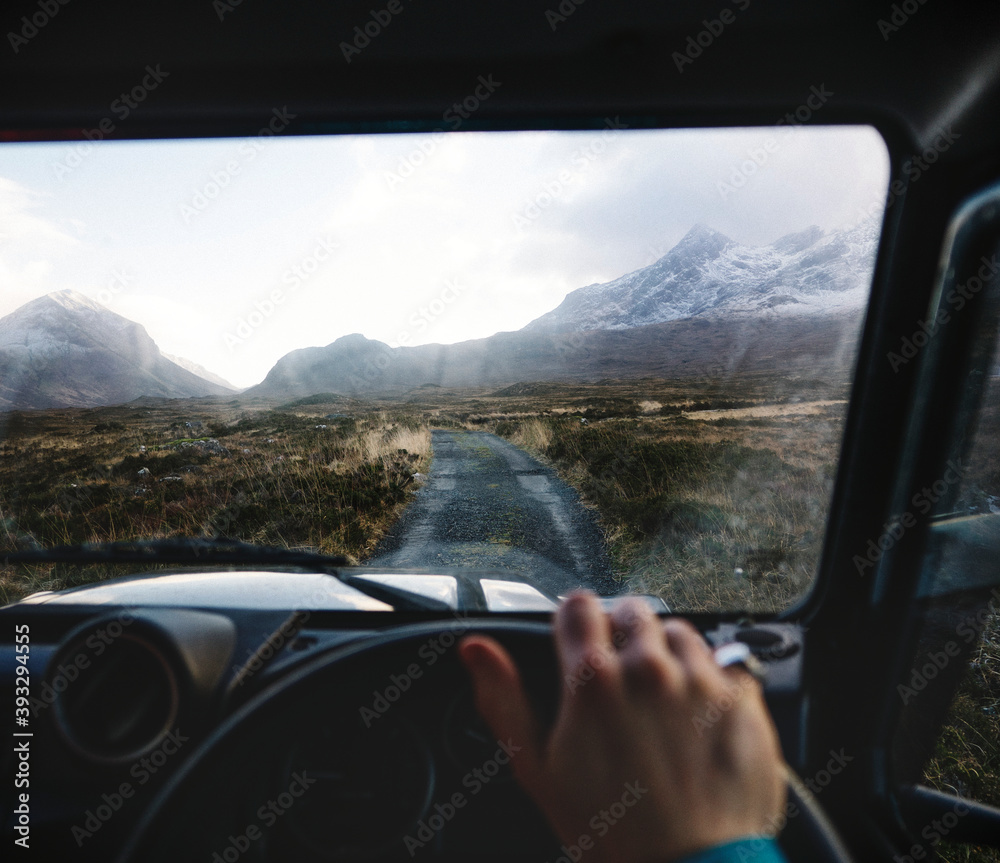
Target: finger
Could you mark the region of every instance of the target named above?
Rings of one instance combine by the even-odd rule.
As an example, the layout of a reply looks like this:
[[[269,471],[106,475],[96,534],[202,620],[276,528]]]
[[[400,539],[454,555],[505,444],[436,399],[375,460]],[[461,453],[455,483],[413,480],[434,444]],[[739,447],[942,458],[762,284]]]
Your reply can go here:
[[[700,632],[685,620],[672,618],[663,625],[663,632],[666,637],[667,650],[676,662],[689,685],[693,685],[701,690],[710,692],[719,690],[728,686],[726,674],[717,664],[710,648]]]
[[[616,604],[611,614],[611,620],[614,630],[612,638],[620,653],[627,653],[631,651],[647,652],[659,655],[666,655],[666,642],[664,633],[659,620],[647,604],[641,600],[629,597]]]
[[[578,690],[583,682],[601,681],[596,688],[601,689],[616,676],[617,659],[612,641],[611,622],[594,595],[587,592],[575,592],[565,599],[557,610],[554,623],[556,647],[564,683],[564,700]]]
[[[682,683],[684,672],[680,664],[668,649],[664,631],[657,617],[646,603],[631,597],[618,604],[612,614],[612,621],[615,627],[614,641],[618,646],[618,653],[623,674],[632,692],[658,696],[669,691],[676,691]]]
[[[516,754],[512,759],[512,770],[529,784],[537,774],[542,757],[542,738],[538,719],[524,689],[519,670],[507,650],[493,639],[485,636],[473,635],[462,639],[458,646],[458,653],[472,680],[477,710],[500,741],[513,743]]]
[[[687,676],[706,681],[722,681],[723,672],[716,663],[710,648],[696,628],[684,620],[673,618],[664,623],[663,629],[666,639],[667,649],[681,666]]]

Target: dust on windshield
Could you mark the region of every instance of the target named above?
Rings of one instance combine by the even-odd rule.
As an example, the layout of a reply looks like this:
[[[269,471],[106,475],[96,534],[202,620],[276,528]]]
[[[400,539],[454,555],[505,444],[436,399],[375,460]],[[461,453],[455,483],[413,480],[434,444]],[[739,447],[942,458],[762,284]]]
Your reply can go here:
[[[617,117],[575,132],[474,132],[324,137],[263,135],[237,140],[8,144],[0,148],[0,280],[0,543],[5,550],[180,537],[215,537],[348,556],[363,565],[409,571],[462,567],[514,573],[553,597],[575,587],[659,595],[675,610],[779,610],[806,594],[815,578],[886,197],[888,158],[882,138],[867,126],[650,131]],[[0,601],[122,574],[119,568],[49,565],[0,568]]]

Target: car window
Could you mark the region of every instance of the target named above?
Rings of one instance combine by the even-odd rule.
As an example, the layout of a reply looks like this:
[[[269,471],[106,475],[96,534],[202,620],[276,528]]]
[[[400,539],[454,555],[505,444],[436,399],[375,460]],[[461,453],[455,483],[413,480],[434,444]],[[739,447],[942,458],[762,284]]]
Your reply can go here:
[[[925,783],[938,790],[1000,807],[1000,683],[1000,577],[995,562],[1000,540],[996,521],[1000,520],[1000,467],[996,461],[1000,436],[1000,382],[995,365],[996,334],[984,335],[982,349],[992,353],[992,373],[983,383],[983,399],[974,426],[968,430],[973,438],[963,461],[953,461],[949,476],[956,486],[950,505],[936,507],[941,513],[928,550],[924,579],[933,593],[929,616],[936,631],[926,650],[919,651],[907,676],[896,690],[902,704],[920,710],[920,694],[938,677],[953,677],[947,666],[960,665],[956,675],[960,683],[948,709],[946,724],[939,734],[925,769]]]
[[[0,536],[8,548],[173,537],[232,537],[250,543],[344,554],[363,564],[419,568],[469,566],[527,573],[553,597],[580,583],[607,594],[628,591],[659,595],[673,610],[781,610],[807,593],[815,578],[886,200],[889,158],[882,138],[870,127],[777,126],[751,129],[644,129],[625,117],[606,117],[593,128],[559,132],[485,132],[435,130],[392,135],[282,136],[287,119],[277,110],[268,127],[247,139],[9,144],[0,149],[0,208],[5,213],[0,262]],[[106,565],[78,571],[51,566],[4,569],[4,599],[119,573]]]
[[[925,467],[889,525],[895,546],[918,524],[930,527],[916,576],[920,616],[915,648],[899,672],[893,700],[899,716],[891,746],[898,781],[905,801],[929,794],[911,786],[926,786],[944,795],[932,811],[903,806],[913,835],[920,838],[910,851],[913,858],[937,851],[946,860],[995,859],[984,850],[961,845],[971,802],[1000,806],[1000,689],[997,672],[1000,655],[1000,576],[995,562],[1000,545],[1000,463],[997,458],[1000,421],[1000,291],[993,188],[972,199],[956,216],[941,273],[941,281],[924,328],[903,340],[895,361],[921,363],[913,438],[922,426],[927,448],[936,450],[934,471]],[[919,465],[914,448],[903,461]],[[940,399],[950,393],[947,409]]]

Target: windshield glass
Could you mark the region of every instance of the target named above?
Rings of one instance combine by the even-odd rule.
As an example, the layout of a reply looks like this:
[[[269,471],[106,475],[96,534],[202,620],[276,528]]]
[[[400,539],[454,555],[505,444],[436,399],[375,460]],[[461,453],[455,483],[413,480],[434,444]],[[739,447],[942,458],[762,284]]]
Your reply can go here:
[[[886,196],[889,160],[882,138],[868,126],[650,131],[611,116],[595,129],[567,132],[477,132],[309,137],[274,135],[271,127],[247,139],[6,144],[0,150],[0,540],[6,549],[143,539],[213,537],[348,556],[365,565],[398,570],[472,568],[514,573],[554,597],[575,586],[657,594],[674,610],[779,610],[806,593],[815,575]],[[119,567],[4,566],[1,600],[123,573]],[[519,593],[499,576],[482,584],[502,599]]]

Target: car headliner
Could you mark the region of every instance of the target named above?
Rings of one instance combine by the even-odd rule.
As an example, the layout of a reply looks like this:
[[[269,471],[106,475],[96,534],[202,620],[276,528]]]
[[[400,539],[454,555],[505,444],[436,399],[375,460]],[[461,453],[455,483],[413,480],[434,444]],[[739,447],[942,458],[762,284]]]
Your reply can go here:
[[[639,0],[516,0],[499,4],[397,0],[399,11],[357,54],[342,47],[389,2],[266,2],[259,0],[182,0],[153,7],[124,2],[60,5],[54,17],[40,13],[39,3],[21,2],[3,16],[9,48],[0,53],[5,88],[0,104],[5,128],[71,127],[95,122],[147,64],[159,65],[171,79],[129,124],[128,135],[139,135],[178,117],[208,133],[239,120],[251,124],[277,105],[290,104],[305,123],[370,119],[437,118],[484,73],[503,82],[502,92],[478,113],[483,122],[534,116],[542,123],[564,116],[615,113],[649,114],[668,123],[773,123],[807,96],[810,86],[824,84],[836,95],[824,112],[824,122],[864,119],[890,124],[916,144],[932,139],[938,128],[952,123],[963,128],[962,150],[995,151],[1000,138],[994,110],[1000,91],[1000,8],[983,2],[812,2],[740,0],[654,4]],[[679,65],[674,54],[687,51],[695,60]],[[712,23],[719,35],[698,36]],[[33,37],[30,17],[42,23]]]

